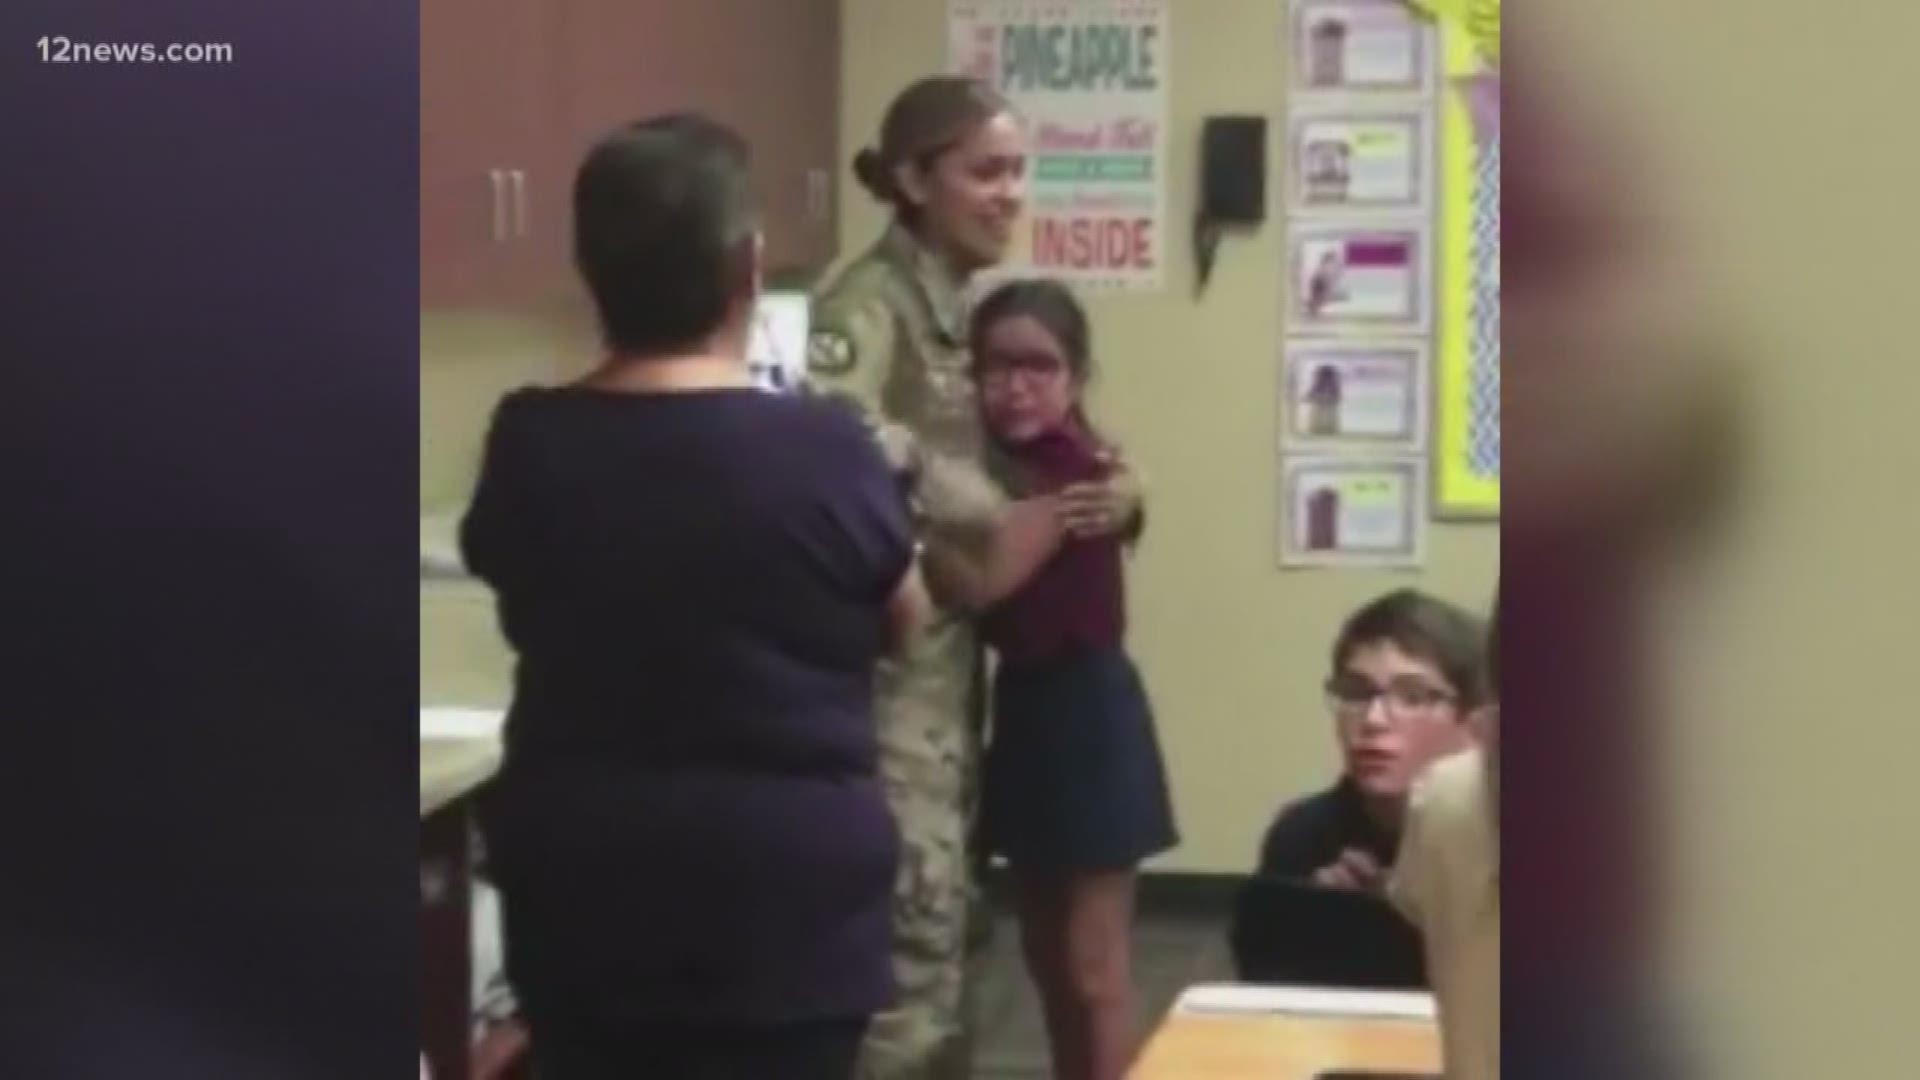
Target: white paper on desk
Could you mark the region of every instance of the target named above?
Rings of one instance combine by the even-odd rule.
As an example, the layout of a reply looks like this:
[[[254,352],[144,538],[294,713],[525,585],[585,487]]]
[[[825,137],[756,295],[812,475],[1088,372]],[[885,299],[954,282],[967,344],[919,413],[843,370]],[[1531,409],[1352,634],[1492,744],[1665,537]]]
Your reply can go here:
[[[500,739],[505,720],[504,711],[459,707],[422,707],[420,711],[421,721],[421,739]]]
[[[1425,992],[1375,991],[1235,984],[1211,984],[1192,987],[1183,992],[1173,1008],[1180,1014],[1276,1014],[1423,1020],[1433,1020],[1437,1015],[1433,995]]]

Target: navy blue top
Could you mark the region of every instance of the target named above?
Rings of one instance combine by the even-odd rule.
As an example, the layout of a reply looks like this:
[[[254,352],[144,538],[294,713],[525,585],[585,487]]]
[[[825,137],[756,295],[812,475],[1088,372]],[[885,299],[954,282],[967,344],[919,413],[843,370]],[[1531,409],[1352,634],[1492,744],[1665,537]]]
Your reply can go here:
[[[1396,861],[1399,837],[1378,825],[1366,812],[1360,791],[1345,775],[1332,787],[1284,806],[1272,821],[1263,839],[1258,872],[1264,875],[1306,881],[1317,871],[1335,862],[1348,847],[1367,852],[1382,868],[1391,868]]]
[[[1229,935],[1237,971],[1242,980],[1393,989],[1423,988],[1428,986],[1418,932],[1383,898],[1361,893],[1339,893],[1343,900],[1314,903],[1288,894],[1286,885],[1313,890],[1312,876],[1351,847],[1368,853],[1382,868],[1392,868],[1397,858],[1399,837],[1378,825],[1366,812],[1360,791],[1344,776],[1332,787],[1284,806],[1269,827],[1262,844],[1258,869],[1238,896]]]
[[[885,606],[912,558],[905,503],[870,436],[852,416],[823,403],[744,390],[644,394],[567,388],[516,391],[496,411],[477,492],[461,533],[467,564],[496,590],[502,628],[518,659],[503,769],[483,803],[482,819],[505,910],[509,972],[531,1009],[544,997],[637,1019],[780,1021],[868,1013],[891,1000],[888,911],[898,838],[877,782],[872,678],[887,641]]]

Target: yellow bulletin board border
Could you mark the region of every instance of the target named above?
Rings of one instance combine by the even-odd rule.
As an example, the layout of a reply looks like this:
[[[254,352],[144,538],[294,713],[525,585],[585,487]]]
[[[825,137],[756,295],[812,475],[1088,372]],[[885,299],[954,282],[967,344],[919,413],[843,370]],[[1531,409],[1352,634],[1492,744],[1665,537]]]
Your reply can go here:
[[[1468,27],[1445,17],[1437,19],[1445,73],[1439,106],[1441,144],[1437,252],[1438,256],[1432,501],[1434,517],[1449,520],[1498,520],[1502,506],[1498,462],[1498,392],[1497,303],[1488,355],[1476,355],[1474,298],[1477,287],[1474,226],[1479,149],[1473,130],[1473,117],[1453,80],[1471,73],[1483,62]],[[1479,417],[1483,429],[1476,432],[1475,393],[1493,396],[1487,405],[1492,415]],[[1412,6],[1430,17],[1435,13],[1416,1]],[[1476,438],[1494,440],[1491,446],[1476,446]],[[1492,372],[1476,371],[1476,365],[1491,363]]]

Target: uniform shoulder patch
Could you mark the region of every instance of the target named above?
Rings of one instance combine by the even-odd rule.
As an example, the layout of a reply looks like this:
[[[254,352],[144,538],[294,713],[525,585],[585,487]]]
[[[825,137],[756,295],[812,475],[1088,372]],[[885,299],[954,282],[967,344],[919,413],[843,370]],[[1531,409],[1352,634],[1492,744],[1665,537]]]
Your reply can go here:
[[[810,372],[820,375],[834,377],[845,375],[853,369],[857,360],[856,351],[851,337],[838,329],[821,328],[813,330],[809,336],[807,352],[807,365]]]

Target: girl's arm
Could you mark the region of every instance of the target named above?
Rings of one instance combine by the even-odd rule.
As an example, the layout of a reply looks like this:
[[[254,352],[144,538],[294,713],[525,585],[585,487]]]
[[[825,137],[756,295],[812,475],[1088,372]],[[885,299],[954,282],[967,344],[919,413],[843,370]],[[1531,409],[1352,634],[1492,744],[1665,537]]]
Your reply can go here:
[[[1065,537],[1065,527],[1055,499],[1049,496],[1004,505],[979,543],[963,543],[935,535],[926,546],[926,569],[930,588],[944,603],[971,611],[981,611],[994,606],[1018,591],[1059,548]]]

